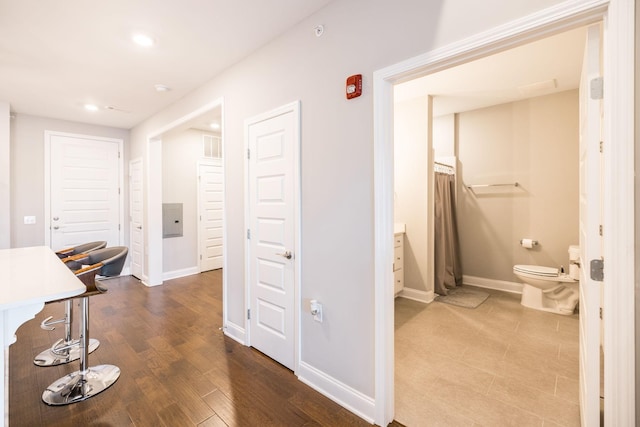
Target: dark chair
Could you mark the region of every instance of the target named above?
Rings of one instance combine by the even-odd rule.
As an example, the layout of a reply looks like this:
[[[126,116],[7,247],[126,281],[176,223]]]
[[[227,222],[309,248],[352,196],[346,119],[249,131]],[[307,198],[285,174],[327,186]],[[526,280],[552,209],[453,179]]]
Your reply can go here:
[[[56,341],[49,349],[42,352],[34,358],[34,363],[38,366],[53,366],[70,362],[79,358],[79,353],[78,340],[73,340],[72,335],[73,309],[71,299],[65,301],[65,313],[64,317],[60,319],[52,320],[53,316],[49,316],[41,322],[41,328],[45,330],[56,330],[54,325],[63,323],[65,327],[65,333],[64,337]],[[95,241],[56,251],[56,255],[69,267],[75,270],[80,269],[79,265],[71,261],[81,257],[90,252],[101,249],[106,247],[107,241]],[[100,345],[98,340],[92,339],[89,345],[89,352],[93,351]]]
[[[71,256],[90,252],[99,249],[105,248],[107,245],[107,241],[96,241],[74,246],[76,247],[67,248],[56,251],[56,255],[60,258],[65,258]]]
[[[103,281],[96,280],[96,275],[109,276],[119,275],[124,265],[128,250],[126,247],[113,247],[90,252],[82,262],[90,265],[76,271],[76,276],[84,283],[87,288],[86,292],[73,298],[80,298],[81,318],[79,346],[80,360],[80,369],[61,378],[50,385],[43,393],[42,398],[44,402],[50,405],[65,405],[85,400],[103,391],[116,382],[120,374],[120,369],[113,365],[100,365],[92,367],[88,367],[89,343],[89,297],[103,293],[107,291]]]

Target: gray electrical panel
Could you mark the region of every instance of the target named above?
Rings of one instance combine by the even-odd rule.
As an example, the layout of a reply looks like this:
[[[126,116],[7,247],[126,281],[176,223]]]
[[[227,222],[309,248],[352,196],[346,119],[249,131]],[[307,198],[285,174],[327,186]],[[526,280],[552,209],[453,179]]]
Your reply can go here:
[[[183,236],[183,203],[163,203],[163,238],[179,237]]]

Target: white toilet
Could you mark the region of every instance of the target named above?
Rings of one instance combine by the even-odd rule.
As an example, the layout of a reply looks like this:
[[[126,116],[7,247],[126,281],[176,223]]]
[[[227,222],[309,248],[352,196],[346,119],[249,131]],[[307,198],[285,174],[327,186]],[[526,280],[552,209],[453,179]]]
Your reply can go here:
[[[514,265],[513,270],[514,274],[523,282],[523,286],[521,304],[527,307],[563,315],[572,315],[579,300],[579,246],[572,245],[569,249],[570,267],[569,274],[562,272],[557,268],[531,265]]]

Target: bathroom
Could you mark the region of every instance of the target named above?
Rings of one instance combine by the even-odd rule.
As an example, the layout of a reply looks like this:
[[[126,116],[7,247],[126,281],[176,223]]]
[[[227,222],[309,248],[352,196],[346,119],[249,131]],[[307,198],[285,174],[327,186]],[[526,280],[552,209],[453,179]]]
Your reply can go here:
[[[584,42],[584,32],[565,34],[579,46],[573,54],[562,52],[565,61],[577,64],[572,87],[566,87],[550,73],[553,84],[539,84],[528,88],[527,98],[460,110],[451,107],[458,99],[435,95],[430,102],[427,96],[414,96],[417,87],[396,90],[394,113],[394,219],[405,226],[403,253],[404,286],[396,299],[396,419],[408,425],[426,417],[451,422],[495,425],[499,417],[532,416],[534,420],[566,425],[579,424],[578,381],[578,313],[568,316],[541,312],[520,306],[520,294],[523,287],[513,271],[514,264],[535,265],[569,269],[569,247],[579,242],[579,110],[578,80]],[[431,247],[429,202],[430,170],[433,161],[456,165],[456,210],[463,283],[490,290],[489,300],[476,309],[455,310],[430,303],[435,296],[430,254]],[[433,150],[427,150],[428,129],[426,117],[431,116]],[[534,239],[538,244],[528,249],[521,245],[521,239]],[[465,77],[470,81],[483,81],[482,76],[475,75],[476,79]]]
[[[579,192],[579,166],[578,144],[579,120],[577,84],[582,57],[582,47],[578,47],[573,54],[563,53],[563,59],[576,69],[572,87],[560,87],[560,81],[551,72],[549,82],[531,85],[526,99],[457,111],[447,111],[449,99],[438,95],[433,96],[432,153],[427,148],[427,127],[424,119],[430,115],[428,97],[407,95],[415,90],[396,91],[394,143],[395,183],[394,207],[396,222],[405,224],[404,245],[404,288],[397,295],[428,304],[435,296],[429,265],[429,220],[426,209],[430,183],[427,164],[432,161],[455,164],[456,188],[456,208],[460,254],[464,284],[509,293],[517,302],[523,286],[513,272],[514,265],[522,264],[555,267],[569,270],[569,246],[578,244]],[[584,46],[584,29],[563,35],[580,46]],[[567,327],[561,315],[551,315],[565,331],[573,329],[576,322]],[[533,239],[538,243],[530,249],[521,245],[521,239]],[[497,322],[504,316],[494,310],[477,315],[495,316]],[[399,389],[396,404],[398,411],[403,392]],[[573,385],[572,400],[577,393],[577,380]],[[578,313],[566,320],[577,320]],[[492,291],[490,298],[496,298],[496,293]],[[482,76],[476,76],[476,81],[482,81]],[[500,184],[492,187],[483,187],[489,184]],[[577,326],[574,335],[577,343]],[[460,323],[461,328],[470,327]]]

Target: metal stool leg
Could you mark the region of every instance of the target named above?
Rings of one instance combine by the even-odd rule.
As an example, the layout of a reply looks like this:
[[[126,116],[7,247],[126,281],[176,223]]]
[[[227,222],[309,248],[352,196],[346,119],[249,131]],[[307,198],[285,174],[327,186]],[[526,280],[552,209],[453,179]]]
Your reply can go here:
[[[59,379],[50,385],[43,393],[42,398],[44,402],[50,405],[65,405],[82,401],[87,399],[103,391],[112,385],[119,378],[120,370],[117,366],[111,365],[100,365],[93,367],[88,367],[89,327],[89,297],[82,297],[81,304],[80,357],[80,370],[67,375]]]
[[[60,320],[50,321],[51,317],[44,320],[41,325],[44,329],[53,330],[52,324],[64,322],[65,328],[65,335],[64,339],[60,339],[53,344],[49,349],[43,351],[35,357],[33,361],[35,365],[45,367],[50,366],[54,366],[71,362],[80,359],[80,344],[79,340],[73,340],[71,329],[73,317],[73,301],[70,299],[65,301],[65,318]],[[88,352],[90,353],[97,349],[100,343],[97,339],[90,339]]]

